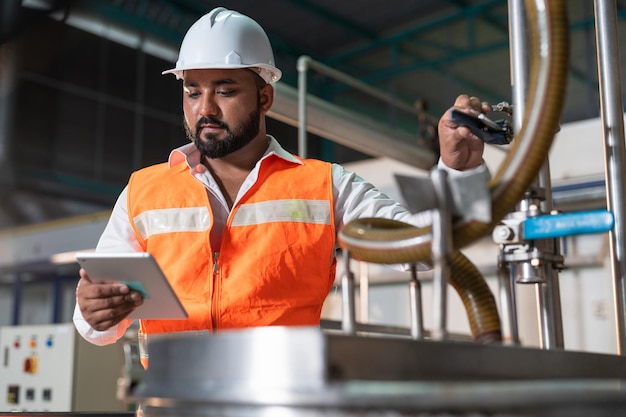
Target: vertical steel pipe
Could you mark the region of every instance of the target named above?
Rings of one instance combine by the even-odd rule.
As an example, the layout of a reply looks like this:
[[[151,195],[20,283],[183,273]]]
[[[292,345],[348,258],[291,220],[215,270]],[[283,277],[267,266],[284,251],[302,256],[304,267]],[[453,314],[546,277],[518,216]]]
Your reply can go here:
[[[528,41],[527,39],[528,35],[525,22],[525,9],[523,0],[509,0],[508,4],[509,24],[509,34],[510,56],[512,96],[512,103],[514,111],[513,116],[513,128],[515,133],[520,131],[522,124],[526,99],[526,95],[528,68],[528,58],[526,54],[529,49]]]
[[[508,4],[509,24],[509,33],[511,78],[513,114],[513,128],[515,135],[520,131],[523,119],[526,96],[528,65],[528,60],[525,54],[529,49],[525,20],[525,9],[523,0],[509,0]],[[513,276],[507,277],[502,274],[512,273],[517,268],[506,268],[502,264],[498,270],[498,275],[503,336],[503,340],[508,340],[512,343],[519,341],[517,312],[515,308],[516,304],[514,287],[516,282]],[[501,249],[501,257],[505,256]]]
[[[369,323],[369,298],[370,290],[369,269],[369,264],[365,262],[359,262],[359,310],[360,314],[359,321],[364,324]]]
[[[516,303],[515,282],[512,274],[511,267],[503,262],[499,262],[497,274],[498,282],[501,323],[501,327],[503,343],[507,344],[516,345],[520,344],[519,334],[516,310],[517,301]]]
[[[412,339],[416,340],[420,340],[424,337],[423,314],[421,287],[420,283],[418,279],[417,268],[416,264],[412,264],[410,269],[411,275],[411,279],[409,283],[410,316],[410,334]]]
[[[297,60],[298,80],[298,155],[303,158],[307,158],[307,88],[308,90],[307,81],[307,75],[310,59],[308,56],[302,56]]]
[[[437,199],[437,208],[433,210],[432,223],[433,296],[433,327],[431,333],[433,340],[445,340],[447,333],[447,286],[450,275],[450,257],[452,250],[452,225],[450,208],[452,205],[449,196],[447,177],[447,172],[442,170],[435,170],[430,173]]]
[[[614,229],[610,234],[610,257],[613,276],[617,340],[617,350],[620,355],[624,355],[626,347],[626,320],[624,316],[626,309],[626,256],[624,252],[626,245],[626,200],[624,192],[624,185],[626,158],[621,80],[620,73],[616,2],[608,0],[596,0],[594,4],[596,30],[600,95],[600,109],[604,139],[605,173],[607,188],[607,209],[612,211],[615,219]]]
[[[525,26],[526,12],[523,0],[509,0],[510,32],[510,50],[512,91],[514,114],[513,126],[516,134],[521,128],[526,101],[529,67],[527,52],[529,50],[528,39],[529,34]],[[540,343],[543,348],[549,349],[563,347],[563,336],[561,314],[560,292],[558,278],[555,270],[549,266],[544,265],[543,267],[546,284],[537,284],[537,302],[539,311]],[[531,187],[535,189],[544,189],[545,197],[541,205],[547,213],[552,209],[551,194],[551,183],[548,157],[544,163]],[[521,203],[517,210],[524,211],[523,207],[534,203],[527,201]],[[515,315],[516,311],[508,311],[504,315]],[[514,340],[518,335],[510,335]],[[526,200],[533,197],[525,197]]]
[[[343,250],[343,259],[345,266],[345,270],[341,280],[342,298],[342,329],[344,333],[352,335],[356,334],[356,323],[355,300],[355,284],[354,275],[351,271],[350,266],[350,255],[348,250]]]

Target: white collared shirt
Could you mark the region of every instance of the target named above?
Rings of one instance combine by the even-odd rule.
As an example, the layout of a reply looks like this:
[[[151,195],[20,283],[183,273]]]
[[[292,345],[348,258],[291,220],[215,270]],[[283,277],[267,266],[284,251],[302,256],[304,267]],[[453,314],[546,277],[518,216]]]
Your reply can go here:
[[[432,218],[429,211],[414,214],[353,172],[348,171],[338,164],[332,164],[332,185],[334,204],[335,229],[339,231],[346,224],[358,218],[375,217],[393,219],[421,227],[428,226]],[[208,192],[209,200],[214,218],[210,238],[212,247],[219,247],[230,210],[218,184],[208,170],[201,162],[201,154],[192,142],[172,151],[168,162],[170,167],[185,161],[190,169],[190,174],[206,187]],[[141,250],[128,219],[127,208],[127,189],[125,188],[118,197],[107,225],[96,247],[96,252],[129,252]],[[130,325],[133,320],[124,320],[117,325],[105,331],[96,331],[85,321],[77,304],[73,319],[78,332],[87,340],[98,345],[112,344],[119,339]],[[261,162],[269,156],[274,155],[295,163],[302,162],[288,152],[272,137],[268,135],[269,145],[263,157],[259,160],[242,185],[233,206],[252,187],[257,180]],[[439,167],[446,170],[450,176],[463,175],[462,171],[458,171],[447,168],[440,160]],[[487,169],[483,166],[478,169]]]

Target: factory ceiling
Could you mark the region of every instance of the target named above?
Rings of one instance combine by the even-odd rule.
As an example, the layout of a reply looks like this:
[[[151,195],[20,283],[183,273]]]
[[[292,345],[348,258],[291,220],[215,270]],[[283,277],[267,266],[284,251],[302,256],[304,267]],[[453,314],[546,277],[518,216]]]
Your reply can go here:
[[[305,55],[369,84],[386,91],[409,103],[424,100],[435,115],[443,112],[458,93],[465,92],[479,96],[491,102],[510,101],[509,40],[508,2],[504,0],[350,0],[268,0],[264,1],[242,0],[86,0],[77,1],[31,0],[6,0],[5,4],[22,3],[21,10],[12,12],[4,5],[5,13],[13,13],[11,23],[2,25],[5,39],[38,22],[35,17],[55,11],[63,20],[75,14],[88,15],[104,25],[112,25],[135,30],[176,50],[189,26],[200,16],[217,6],[231,8],[253,17],[265,28],[274,47],[277,63],[284,73],[283,81],[295,86],[297,82],[296,60]],[[599,114],[598,83],[595,45],[594,2],[590,0],[568,0],[571,43],[569,93],[563,117],[564,122],[594,117]],[[616,1],[619,20],[626,18],[626,1]],[[626,28],[620,25],[619,39],[626,40]]]
[[[277,64],[283,72],[282,83],[297,87],[297,60],[302,56],[307,56],[397,98],[408,106],[423,104],[434,117],[438,117],[461,92],[475,95],[492,103],[511,100],[509,32],[509,3],[505,0],[345,0],[224,0],[220,1],[204,0],[3,0],[0,10],[0,46],[34,29],[47,19],[54,19],[157,55],[170,62],[176,60],[176,52],[187,29],[200,16],[217,6],[234,9],[252,17],[264,27],[274,47]],[[562,118],[563,123],[599,116],[600,111],[595,40],[594,5],[593,0],[568,0],[571,44],[567,96]],[[22,216],[18,223],[59,216],[70,211],[89,211],[91,206],[80,209],[80,199],[47,209],[48,215]],[[350,90],[348,86],[317,77],[313,84],[316,94],[325,98],[338,96]],[[621,45],[626,45],[626,1],[616,1]],[[34,197],[12,189],[13,195],[26,205]],[[5,208],[4,218],[0,212],[0,228],[10,225],[12,217]],[[370,116],[385,118],[388,112],[370,108]],[[363,103],[354,98],[341,104],[357,108]],[[620,61],[625,63],[626,53],[622,48]]]

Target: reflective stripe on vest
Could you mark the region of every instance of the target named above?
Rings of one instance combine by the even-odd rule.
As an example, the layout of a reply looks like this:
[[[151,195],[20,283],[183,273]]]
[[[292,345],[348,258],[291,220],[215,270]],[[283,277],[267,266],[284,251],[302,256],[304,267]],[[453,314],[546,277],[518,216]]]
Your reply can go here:
[[[134,217],[133,220],[139,234],[144,240],[153,235],[166,233],[185,232],[199,232],[208,230],[210,226],[210,215],[207,207],[191,207],[189,208],[175,208],[148,210]]]
[[[238,210],[232,222],[232,226],[260,225],[264,223],[286,221],[319,224],[330,224],[330,207],[328,201],[310,200],[278,200],[242,205]],[[140,236],[144,239],[157,234],[183,232],[199,232],[208,230],[210,226],[210,219],[207,207],[190,207],[192,208],[160,209],[149,210],[140,214],[133,219]]]
[[[272,222],[297,222],[319,224],[330,224],[330,207],[328,201],[310,200],[305,200],[298,199],[294,200],[278,200],[261,202],[241,205],[233,219],[231,225],[236,226],[257,225]]]

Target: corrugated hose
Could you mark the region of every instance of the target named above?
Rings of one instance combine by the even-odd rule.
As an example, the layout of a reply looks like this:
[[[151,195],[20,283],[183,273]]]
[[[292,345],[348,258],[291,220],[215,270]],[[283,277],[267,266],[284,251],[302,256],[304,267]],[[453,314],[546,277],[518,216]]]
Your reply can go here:
[[[475,266],[461,253],[460,249],[489,234],[504,217],[513,210],[535,179],[545,161],[558,126],[564,100],[567,79],[569,44],[566,0],[526,0],[527,22],[529,26],[530,66],[528,97],[524,111],[524,119],[509,152],[488,184],[491,196],[492,218],[490,223],[459,220],[453,224],[453,242],[454,252],[450,258],[450,283],[458,292],[465,306],[474,340],[483,343],[501,341],[500,321],[494,297],[483,277]],[[389,264],[424,262],[431,263],[431,227],[420,228],[393,220],[374,218],[362,218],[350,222],[339,232],[338,239],[343,250],[348,250],[353,259],[367,262]]]

